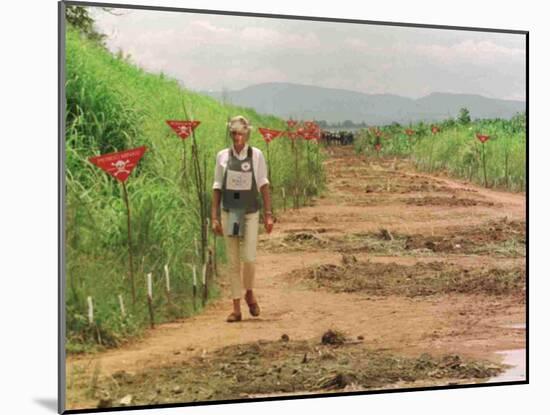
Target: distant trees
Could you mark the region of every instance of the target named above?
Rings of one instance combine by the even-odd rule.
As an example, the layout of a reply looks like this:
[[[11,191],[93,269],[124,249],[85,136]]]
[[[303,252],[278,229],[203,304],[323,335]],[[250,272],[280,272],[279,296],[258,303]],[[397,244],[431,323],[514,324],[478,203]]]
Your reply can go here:
[[[459,110],[459,113],[457,118],[459,123],[463,125],[469,124],[471,121],[470,113],[468,109],[464,107]]]
[[[101,46],[105,47],[104,40],[108,37],[104,34],[99,32],[95,27],[95,22],[87,7],[83,6],[67,5],[65,9],[65,18],[67,23],[78,30],[88,38],[91,40],[95,41]],[[121,15],[123,12],[114,12],[113,8],[104,7],[99,8],[104,12],[117,16]]]

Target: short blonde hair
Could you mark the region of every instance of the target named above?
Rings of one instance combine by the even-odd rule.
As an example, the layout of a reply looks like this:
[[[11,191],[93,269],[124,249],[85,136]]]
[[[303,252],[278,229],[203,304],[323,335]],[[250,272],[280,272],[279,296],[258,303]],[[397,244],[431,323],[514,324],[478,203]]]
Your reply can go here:
[[[243,115],[238,115],[230,119],[228,125],[230,133],[236,132],[240,133],[245,134],[249,137],[252,127],[249,122]]]

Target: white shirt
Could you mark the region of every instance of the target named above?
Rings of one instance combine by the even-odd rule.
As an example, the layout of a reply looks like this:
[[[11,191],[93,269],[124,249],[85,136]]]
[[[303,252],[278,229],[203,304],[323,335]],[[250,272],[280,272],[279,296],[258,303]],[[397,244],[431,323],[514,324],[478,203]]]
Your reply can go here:
[[[262,152],[258,148],[252,147],[252,161],[253,169],[258,191],[259,191],[262,186],[269,183],[267,176],[268,174],[266,162]],[[229,153],[230,149],[226,148],[217,153],[214,178],[213,189],[222,189],[223,180],[229,157]],[[246,158],[249,145],[245,144],[244,148],[238,154],[232,144],[231,150],[236,158],[243,161]]]

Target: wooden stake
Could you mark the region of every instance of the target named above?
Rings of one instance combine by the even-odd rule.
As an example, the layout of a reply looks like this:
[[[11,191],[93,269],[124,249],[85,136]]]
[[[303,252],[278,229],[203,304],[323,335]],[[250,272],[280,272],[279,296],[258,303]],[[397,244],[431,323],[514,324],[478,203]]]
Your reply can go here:
[[[203,298],[202,302],[203,306],[204,307],[206,303],[208,295],[208,287],[206,277],[206,263],[204,263],[202,269],[202,273],[203,293]]]
[[[297,137],[292,141],[295,161],[294,165],[295,169],[294,180],[294,207],[295,209],[299,208],[299,203],[298,186],[300,182],[299,176],[298,161],[299,156],[298,155],[298,146]]]
[[[210,219],[207,217],[206,216],[205,223],[205,239],[206,243],[205,252],[205,257],[204,261],[205,263],[208,262],[209,258],[209,252],[208,241],[210,225]]]
[[[487,177],[485,153],[485,142],[483,142],[482,145],[482,157],[483,165],[484,183],[484,187],[487,187],[488,183],[487,182]]]
[[[183,147],[182,156],[182,177],[181,177],[183,188],[187,183],[188,179],[187,172],[187,161],[185,140],[181,140],[182,142],[182,149]]]
[[[198,248],[197,238],[195,236],[194,241],[195,253],[197,258],[200,258]]]
[[[195,311],[196,309],[196,300],[197,290],[196,271],[196,266],[194,263],[192,267],[193,273],[193,307]]]
[[[131,285],[131,289],[133,305],[135,306],[136,298],[134,277],[133,270],[133,262],[131,242],[131,218],[129,200],[125,182],[122,182],[123,195],[127,211],[127,224],[128,246],[128,253],[129,269],[129,273]]]
[[[152,273],[148,273],[147,276],[147,291],[148,297],[151,297],[152,299]]]
[[[217,236],[214,232],[213,237],[213,271],[214,275],[217,279],[218,276],[217,269]]]
[[[271,176],[271,167],[270,169],[271,164],[270,157],[269,146],[269,142],[266,142],[267,161],[268,169],[268,179],[269,183],[272,183]]]
[[[199,219],[201,234],[201,263],[205,262],[206,241],[205,226],[205,219],[207,218],[206,209],[206,183],[203,175],[206,175],[206,155],[204,155],[203,162],[203,167],[204,171],[201,171],[201,163],[197,143],[195,131],[193,129],[191,133],[192,141],[191,149],[192,153],[193,173],[195,181],[195,184],[199,206]],[[183,108],[186,118],[189,119],[185,103],[183,102]]]
[[[201,223],[202,227],[201,238],[201,249],[202,261],[204,264],[207,260],[208,233],[208,228],[207,224],[208,216],[206,206],[207,201],[206,194],[206,171],[207,161],[206,154],[204,154],[203,159],[203,171],[204,177],[202,183],[202,208],[203,206]]]

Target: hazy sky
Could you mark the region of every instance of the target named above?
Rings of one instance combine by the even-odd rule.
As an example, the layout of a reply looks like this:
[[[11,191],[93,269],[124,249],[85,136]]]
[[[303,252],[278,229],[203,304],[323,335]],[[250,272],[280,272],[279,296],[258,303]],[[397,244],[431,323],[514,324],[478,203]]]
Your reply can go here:
[[[251,85],[266,82],[288,82],[353,90],[368,93],[387,93],[416,98],[435,92],[473,93],[493,98],[525,100],[525,35],[382,26],[344,23],[300,21],[280,19],[118,9],[116,16],[91,8],[99,30],[108,36],[107,46],[113,51],[121,50],[132,55],[132,61],[147,70],[154,72],[163,72],[182,81],[186,87],[197,90],[239,89]]]

